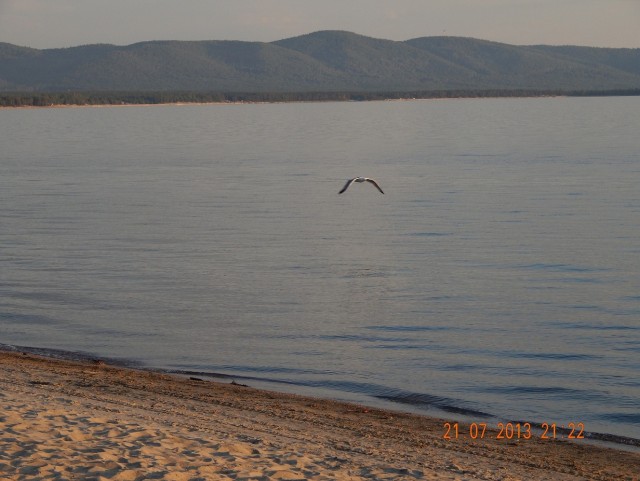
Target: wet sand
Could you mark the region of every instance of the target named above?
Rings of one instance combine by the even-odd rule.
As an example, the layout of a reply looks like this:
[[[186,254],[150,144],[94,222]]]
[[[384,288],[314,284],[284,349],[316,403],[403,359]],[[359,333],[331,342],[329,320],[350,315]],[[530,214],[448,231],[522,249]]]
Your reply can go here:
[[[538,432],[529,439],[497,439],[497,431],[486,430],[483,439],[470,439],[468,425],[459,424],[459,438],[445,439],[445,420],[305,397],[264,391],[245,386],[201,380],[111,366],[100,362],[75,362],[50,359],[22,353],[0,352],[0,480],[213,480],[224,479],[249,480],[476,480],[640,480],[640,454],[593,446],[580,441],[542,440]]]

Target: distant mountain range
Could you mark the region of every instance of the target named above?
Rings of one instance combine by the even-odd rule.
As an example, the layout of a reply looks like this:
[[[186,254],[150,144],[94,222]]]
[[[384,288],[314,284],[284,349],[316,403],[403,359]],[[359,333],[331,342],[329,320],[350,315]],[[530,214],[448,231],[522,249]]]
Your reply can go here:
[[[101,44],[59,49],[33,49],[0,42],[0,92],[114,91],[192,91],[259,92],[357,91],[387,91],[515,89],[543,90],[608,90],[640,88],[640,49],[603,48],[568,46],[517,46],[463,37],[426,37],[403,41],[378,39],[343,31],[322,31],[269,43],[234,41],[152,41],[123,46]]]

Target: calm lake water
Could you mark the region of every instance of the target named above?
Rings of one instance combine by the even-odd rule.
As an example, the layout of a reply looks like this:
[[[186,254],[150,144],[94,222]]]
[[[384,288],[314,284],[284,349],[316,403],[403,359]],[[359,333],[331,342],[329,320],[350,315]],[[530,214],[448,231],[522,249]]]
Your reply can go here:
[[[0,110],[0,344],[86,353],[168,370],[228,374],[249,385],[323,396],[453,418],[523,420],[561,424],[583,422],[586,430],[640,439],[640,97],[625,98],[472,99],[351,103],[323,103]],[[344,195],[336,195],[347,178],[359,175],[377,178],[386,195],[367,184],[354,184]]]

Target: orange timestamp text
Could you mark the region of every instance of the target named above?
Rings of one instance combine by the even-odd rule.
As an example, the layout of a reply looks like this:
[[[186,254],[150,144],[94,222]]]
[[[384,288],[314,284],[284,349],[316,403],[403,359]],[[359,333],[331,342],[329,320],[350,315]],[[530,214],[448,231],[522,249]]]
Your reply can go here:
[[[443,425],[443,439],[448,440],[453,440],[463,438],[477,439],[518,440],[528,440],[533,438],[545,440],[566,439],[584,439],[585,428],[583,422],[570,422],[566,425],[559,425],[555,423],[548,423],[544,422],[534,427],[531,423],[526,422],[522,423],[518,422],[498,422],[495,429],[489,427],[487,423],[479,422],[473,422],[467,425],[461,425],[456,422],[445,422]]]

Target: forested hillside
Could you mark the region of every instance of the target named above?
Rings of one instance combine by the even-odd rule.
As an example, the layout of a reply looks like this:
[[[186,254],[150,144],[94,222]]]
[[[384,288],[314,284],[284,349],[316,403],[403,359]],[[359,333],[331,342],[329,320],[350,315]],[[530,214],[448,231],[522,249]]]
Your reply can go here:
[[[273,93],[284,92],[362,92],[385,91],[487,90],[588,91],[630,89],[640,89],[640,49],[610,49],[563,46],[517,46],[461,37],[424,37],[401,42],[372,38],[341,31],[323,31],[270,43],[231,41],[151,41],[126,46],[92,45],[61,49],[35,49],[0,43],[0,92],[118,91],[123,92],[158,91],[233,92]]]

